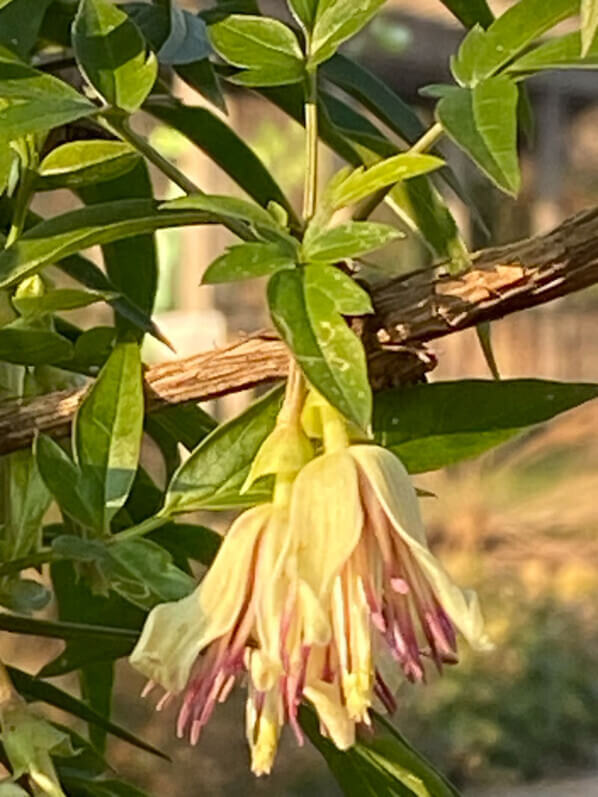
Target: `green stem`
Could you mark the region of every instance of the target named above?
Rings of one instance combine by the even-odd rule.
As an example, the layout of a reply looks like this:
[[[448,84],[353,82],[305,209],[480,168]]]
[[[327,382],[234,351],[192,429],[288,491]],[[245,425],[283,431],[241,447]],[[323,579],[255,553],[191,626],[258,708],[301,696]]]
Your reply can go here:
[[[40,549],[40,550],[34,554],[7,562],[0,566],[0,577],[17,573],[26,569],[40,566],[49,562],[55,561],[61,557],[57,557],[50,548]]]
[[[98,118],[99,123],[111,133],[132,146],[160,171],[187,194],[206,194],[197,185],[183,174],[175,165],[165,158],[141,136],[134,132],[129,125],[127,120],[123,115],[108,111],[101,114]],[[228,220],[222,220],[222,224],[241,239],[247,241],[252,241],[256,239],[247,225],[240,221]]]
[[[124,117],[114,114],[105,113],[97,118],[103,127],[132,146],[145,157],[160,171],[183,190],[186,194],[203,194],[204,192],[175,166],[150,145],[147,140],[133,131]]]
[[[408,151],[408,154],[422,154],[428,152],[438,141],[444,133],[444,129],[441,123],[437,122],[424,133],[419,140],[412,145]]]
[[[106,543],[112,544],[144,536],[156,529],[166,524],[170,519],[169,515],[159,513],[136,525],[114,535]]]
[[[29,135],[23,142],[19,152],[21,158],[22,170],[15,199],[13,215],[10,229],[6,241],[7,247],[14,243],[22,234],[25,224],[30,202],[33,195],[38,176],[37,172],[38,158],[35,142]]]
[[[0,565],[0,577],[17,573],[26,569],[61,560],[66,557],[56,554],[51,548],[44,548],[32,555],[11,561]],[[129,528],[108,538],[105,542],[109,545],[143,536],[160,527],[170,520],[170,516],[158,514],[149,518],[137,525]]]
[[[305,89],[305,128],[306,132],[304,197],[303,204],[303,216],[306,223],[314,216],[316,210],[318,177],[318,120],[317,97],[317,76],[315,70],[307,73]]]
[[[407,150],[406,154],[424,154],[432,148],[443,135],[444,129],[440,123],[436,123],[431,127]],[[353,216],[354,220],[359,221],[366,220],[383,201],[393,186],[390,186],[377,192],[362,203]]]

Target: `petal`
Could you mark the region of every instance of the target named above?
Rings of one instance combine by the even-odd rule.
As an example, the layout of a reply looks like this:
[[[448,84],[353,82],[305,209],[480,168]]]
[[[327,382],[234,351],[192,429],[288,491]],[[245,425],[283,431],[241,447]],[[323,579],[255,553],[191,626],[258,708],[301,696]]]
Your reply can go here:
[[[449,575],[437,559],[433,556],[429,550],[420,546],[414,542],[410,546],[414,556],[423,570],[437,598],[445,611],[452,621],[459,629],[473,649],[481,651],[492,650],[494,646],[484,630],[484,622],[477,594],[472,590],[462,590],[454,583]]]
[[[267,524],[260,541],[255,580],[256,600],[256,627],[259,644],[272,659],[279,659],[281,635],[285,614],[289,609],[287,599],[293,588],[292,575],[289,571],[291,540],[288,523],[288,512],[285,508],[273,507]]]
[[[331,637],[331,628],[328,616],[312,589],[303,579],[299,584],[299,594],[300,610],[303,623],[303,643],[308,646],[317,645],[327,645]]]
[[[279,423],[273,431],[266,439],[255,456],[246,480],[241,489],[241,493],[248,491],[255,481],[264,476],[272,474],[295,474],[308,462],[313,458],[313,446],[298,423]]]
[[[304,689],[304,695],[313,705],[326,732],[338,749],[345,750],[351,747],[355,742],[355,723],[350,719],[346,709],[342,703],[338,683],[329,683],[319,680],[310,680]]]
[[[349,448],[352,456],[362,470],[394,529],[408,546],[428,580],[443,608],[474,649],[481,650],[491,649],[492,645],[484,630],[484,623],[477,595],[469,590],[464,591],[457,587],[441,564],[428,549],[417,497],[406,470],[398,458],[389,451],[379,446],[360,445]]]
[[[231,630],[237,619],[246,597],[253,568],[253,556],[257,539],[270,515],[271,506],[265,505],[247,511],[236,520],[224,540],[213,564],[197,589],[183,600],[159,605],[150,612],[139,640],[130,658],[131,665],[169,692],[178,693],[184,689],[197,656],[210,642]]]
[[[408,537],[427,547],[425,531],[421,518],[417,496],[407,472],[400,460],[393,453],[382,447],[374,445],[356,445],[349,448],[350,454],[363,472],[392,524],[403,537]]]
[[[290,527],[297,549],[299,574],[311,588],[318,599],[326,603],[329,599],[334,579],[358,543],[363,525],[363,514],[360,500],[356,465],[347,451],[340,451],[318,457],[303,468],[294,484],[291,504]]]
[[[247,700],[246,715],[246,732],[251,752],[251,768],[253,773],[258,776],[269,774],[272,768],[277,749],[280,732],[284,719],[282,704],[282,698],[279,690],[275,688],[265,693],[257,693],[251,689]]]

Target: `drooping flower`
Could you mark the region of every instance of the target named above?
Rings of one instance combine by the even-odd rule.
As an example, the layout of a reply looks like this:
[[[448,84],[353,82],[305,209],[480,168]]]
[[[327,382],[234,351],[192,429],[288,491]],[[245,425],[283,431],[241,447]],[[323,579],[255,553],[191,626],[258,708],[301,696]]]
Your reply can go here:
[[[301,701],[307,699],[317,712],[322,730],[340,750],[353,745],[357,723],[369,723],[369,710],[376,698],[393,711],[396,672],[416,681],[425,679],[424,659],[429,656],[439,666],[456,658],[456,627],[477,647],[487,646],[476,596],[458,589],[428,549],[416,496],[403,466],[392,453],[373,445],[350,445],[344,420],[331,407],[313,404],[313,416],[321,416],[325,452],[313,459],[313,449],[299,426],[300,390],[290,390],[291,400],[283,408],[276,429],[263,445],[252,466],[245,488],[265,474],[276,474],[272,503],[247,510],[232,524],[209,571],[195,592],[178,602],[160,605],[150,613],[130,662],[150,679],[145,693],[157,684],[165,691],[158,708],[175,696],[183,696],[177,724],[179,737],[188,732],[192,743],[196,743],[216,704],[225,700],[238,679],[247,682],[246,730],[255,774],[270,772],[283,725],[288,722],[302,743],[298,712]]]
[[[343,711],[339,692],[336,707],[328,685],[312,677],[308,665],[312,648],[330,643],[331,625],[310,585],[298,577],[296,549],[288,528],[290,497],[295,474],[314,453],[298,423],[303,394],[291,385],[289,396],[274,431],[264,443],[251,468],[246,487],[265,474],[277,474],[272,503],[245,511],[231,526],[212,565],[198,588],[185,599],[156,607],[150,613],[130,662],[149,678],[146,694],[157,684],[165,691],[158,708],[175,696],[183,695],[176,728],[180,737],[188,732],[192,743],[197,742],[217,703],[225,700],[238,679],[247,679],[248,692],[246,723],[254,773],[259,775],[270,772],[283,723],[288,722],[302,743],[297,711],[308,681],[315,702],[321,702],[321,717],[340,747],[352,743],[335,714]]]
[[[431,659],[440,670],[444,663],[456,661],[456,629],[460,631],[474,648],[485,649],[489,647],[476,594],[458,588],[428,548],[415,491],[401,462],[395,455],[378,445],[345,445],[341,444],[307,464],[295,480],[291,509],[291,532],[298,540],[298,572],[318,595],[322,605],[330,612],[333,634],[323,663],[322,678],[330,683],[339,682],[348,716],[355,722],[369,722],[368,712],[376,696],[391,712],[395,707],[392,687],[387,678],[388,651],[406,678],[412,681],[425,680],[425,659]]]

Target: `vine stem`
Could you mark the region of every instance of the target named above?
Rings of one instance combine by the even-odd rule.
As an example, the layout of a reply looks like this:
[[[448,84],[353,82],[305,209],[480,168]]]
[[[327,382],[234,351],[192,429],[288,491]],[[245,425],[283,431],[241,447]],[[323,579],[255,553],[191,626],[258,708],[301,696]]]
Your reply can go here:
[[[305,158],[305,173],[303,207],[303,217],[305,223],[309,222],[315,213],[317,201],[318,169],[318,121],[317,98],[317,77],[315,71],[308,71],[305,86],[305,127],[306,135]]]
[[[187,195],[192,194],[205,195],[203,191],[171,162],[165,158],[141,136],[132,130],[125,117],[114,112],[104,112],[98,116],[99,123],[107,130],[122,140],[130,144],[161,172],[184,191]],[[241,221],[229,220],[222,219],[221,223],[242,240],[249,241],[254,240],[254,236],[248,226]]]
[[[444,128],[440,122],[436,122],[412,145],[408,151],[408,154],[422,154],[427,152],[434,146],[444,133]]]
[[[163,514],[159,513],[147,519],[136,525],[115,534],[106,541],[108,545],[144,536],[154,530],[166,524],[171,518],[167,513]]]
[[[204,194],[202,190],[173,164],[165,158],[141,136],[131,129],[126,118],[103,112],[98,118],[103,127],[118,137],[130,144],[175,184],[188,194]]]

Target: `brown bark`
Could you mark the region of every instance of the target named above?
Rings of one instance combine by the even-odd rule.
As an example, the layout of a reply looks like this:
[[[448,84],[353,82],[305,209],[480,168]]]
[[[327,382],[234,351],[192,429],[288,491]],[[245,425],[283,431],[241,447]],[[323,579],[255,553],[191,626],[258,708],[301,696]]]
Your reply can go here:
[[[598,207],[569,219],[548,235],[525,240],[503,247],[484,250],[475,256],[472,268],[459,277],[448,276],[440,269],[389,282],[372,291],[376,315],[368,330],[377,332],[377,337],[366,335],[372,382],[375,388],[416,379],[434,366],[434,360],[423,348],[426,341],[566,295],[598,282]],[[166,405],[206,400],[285,377],[289,359],[283,343],[268,333],[245,338],[227,347],[147,368],[145,375],[147,401],[150,412]],[[65,435],[86,390],[50,394],[25,401],[11,401],[0,405],[0,454],[28,446],[38,430],[56,436]]]

